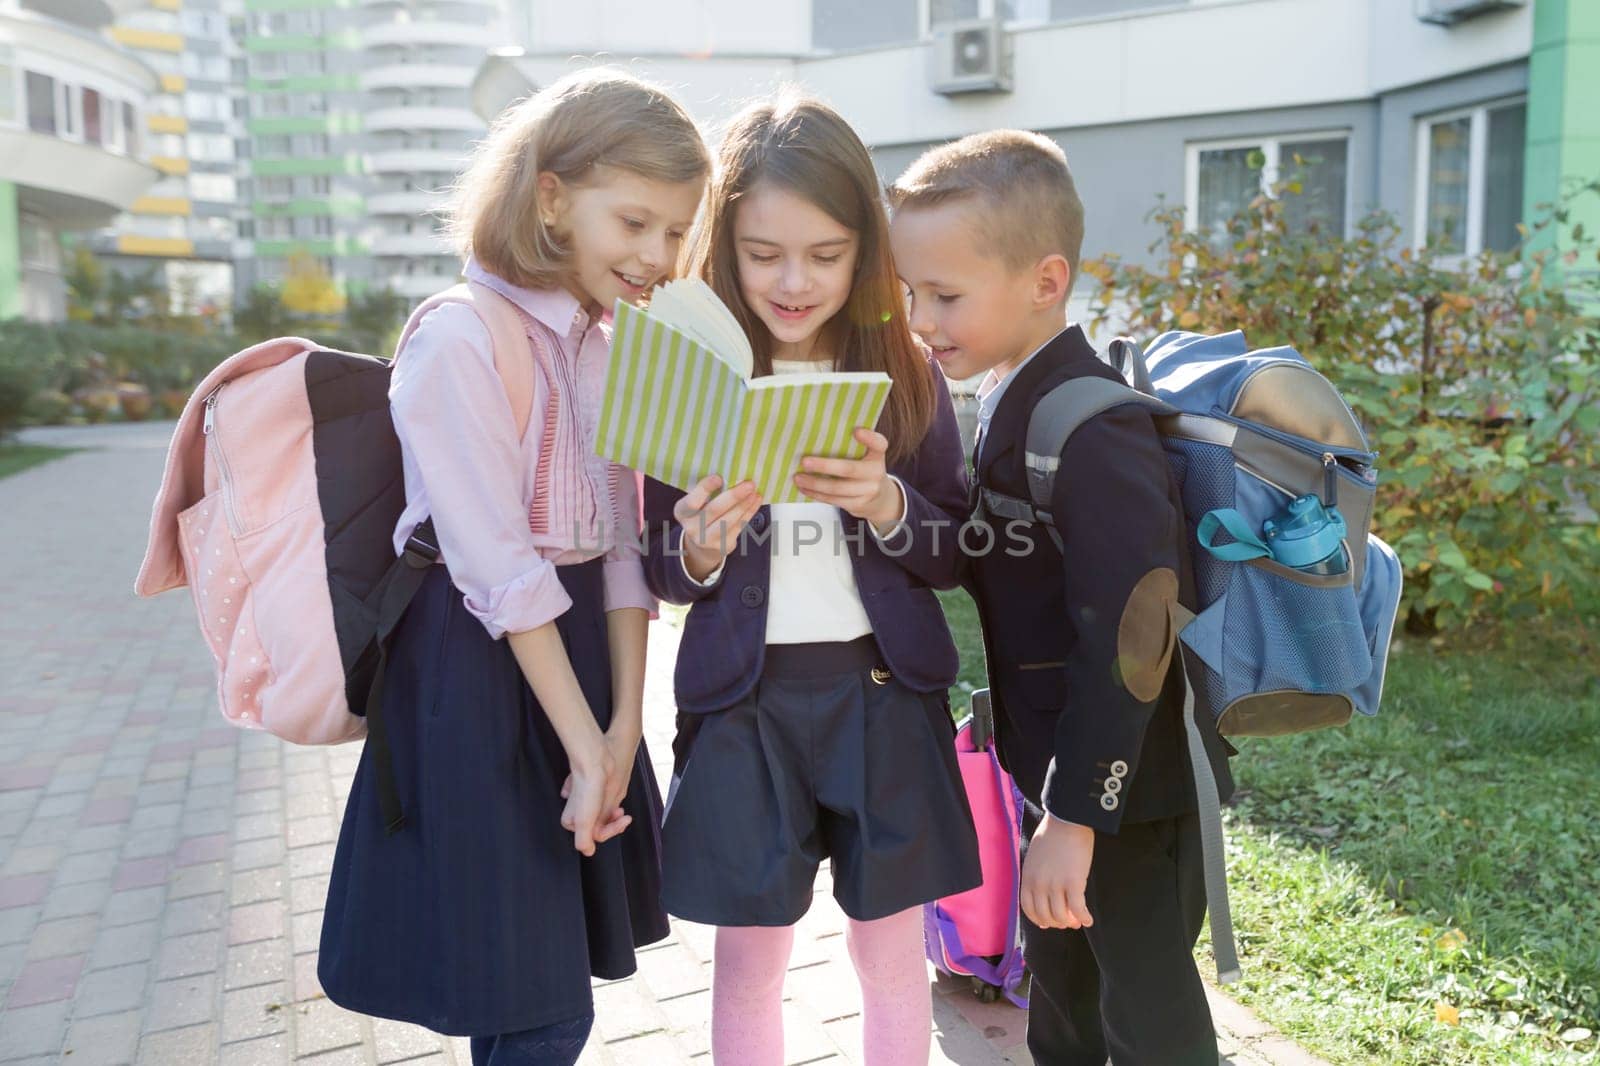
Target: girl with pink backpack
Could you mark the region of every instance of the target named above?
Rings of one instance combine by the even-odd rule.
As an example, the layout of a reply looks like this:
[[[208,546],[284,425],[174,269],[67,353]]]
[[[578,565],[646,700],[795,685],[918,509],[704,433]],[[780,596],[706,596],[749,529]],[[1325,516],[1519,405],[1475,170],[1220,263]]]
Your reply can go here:
[[[457,187],[450,222],[479,301],[501,300],[514,309],[521,334],[510,361],[532,366],[531,399],[515,396],[490,316],[463,300],[431,301],[407,324],[388,391],[403,460],[406,506],[393,535],[394,553],[423,563],[427,571],[388,645],[381,709],[389,768],[375,767],[369,741],[356,774],[338,843],[322,931],[319,978],[330,999],[349,1009],[470,1037],[476,1066],[567,1066],[578,1059],[592,1023],[591,977],[617,979],[635,971],[635,949],[669,932],[658,898],[660,800],[640,738],[646,623],[655,606],[641,573],[637,475],[593,454],[613,301],[637,299],[670,273],[705,187],[709,156],[688,114],[662,90],[623,74],[586,71],[564,78],[507,112],[479,145]],[[403,819],[380,814],[397,799]]]

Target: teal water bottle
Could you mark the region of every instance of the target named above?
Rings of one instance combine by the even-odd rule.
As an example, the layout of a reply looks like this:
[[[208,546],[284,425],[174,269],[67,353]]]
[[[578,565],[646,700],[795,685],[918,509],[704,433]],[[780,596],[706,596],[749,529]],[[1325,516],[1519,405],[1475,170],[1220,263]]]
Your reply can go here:
[[[1347,531],[1345,520],[1336,507],[1326,507],[1317,495],[1304,495],[1292,500],[1286,509],[1263,523],[1262,535],[1270,555],[1275,562],[1310,574],[1331,575],[1344,573],[1348,565],[1343,546]]]

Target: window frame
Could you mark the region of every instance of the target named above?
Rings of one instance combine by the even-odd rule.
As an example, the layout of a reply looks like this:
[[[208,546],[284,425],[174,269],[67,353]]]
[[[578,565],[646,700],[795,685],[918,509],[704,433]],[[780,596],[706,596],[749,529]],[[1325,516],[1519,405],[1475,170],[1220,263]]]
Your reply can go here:
[[[1191,231],[1198,229],[1200,170],[1201,152],[1230,150],[1242,148],[1259,148],[1266,159],[1260,171],[1260,192],[1270,195],[1271,186],[1280,179],[1282,159],[1282,144],[1287,143],[1343,141],[1345,148],[1345,191],[1341,237],[1348,237],[1351,232],[1353,209],[1353,184],[1350,179],[1354,169],[1352,165],[1353,130],[1347,127],[1326,127],[1313,130],[1185,142],[1185,228]]]
[[[1487,193],[1489,113],[1519,104],[1524,107],[1526,120],[1527,94],[1523,93],[1416,116],[1414,136],[1412,248],[1420,252],[1427,244],[1429,236],[1427,227],[1431,168],[1431,133],[1434,126],[1469,117],[1468,170],[1465,238],[1462,249],[1444,253],[1449,258],[1469,258],[1481,254],[1487,213]]]

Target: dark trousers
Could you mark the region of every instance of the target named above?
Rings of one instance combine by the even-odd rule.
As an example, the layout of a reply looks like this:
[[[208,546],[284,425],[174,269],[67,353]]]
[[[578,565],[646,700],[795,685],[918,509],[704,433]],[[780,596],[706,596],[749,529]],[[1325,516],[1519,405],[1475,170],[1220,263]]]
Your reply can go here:
[[[1116,835],[1098,833],[1085,899],[1095,924],[1085,930],[1041,929],[1022,916],[1024,956],[1032,978],[1026,1043],[1038,1066],[1125,1066],[1217,1066],[1217,1043],[1204,989],[1192,953],[1204,920],[1206,906],[1198,816],[1191,813],[1174,818],[1123,825]],[[1029,804],[1032,825],[1037,825],[1038,810]]]

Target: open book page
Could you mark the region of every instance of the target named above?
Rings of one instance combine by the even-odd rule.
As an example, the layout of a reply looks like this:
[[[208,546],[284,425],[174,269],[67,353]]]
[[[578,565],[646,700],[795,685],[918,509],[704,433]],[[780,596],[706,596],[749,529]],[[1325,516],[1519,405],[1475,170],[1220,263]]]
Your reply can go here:
[[[883,373],[792,374],[749,381],[693,335],[657,319],[652,313],[618,300],[595,452],[685,491],[706,475],[719,474],[730,485],[753,478],[767,503],[804,500],[791,481],[804,455],[859,458],[865,451],[852,437],[856,426],[875,426],[893,382]]]
[[[670,281],[657,288],[652,294],[648,313],[655,318],[688,334],[709,350],[723,359],[748,380],[753,375],[753,354],[749,342],[737,320],[706,283],[698,279],[687,278]]]
[[[721,472],[737,427],[748,386],[743,376],[693,338],[654,319],[637,308],[618,301],[595,452],[663,482],[686,489],[708,474]]]

